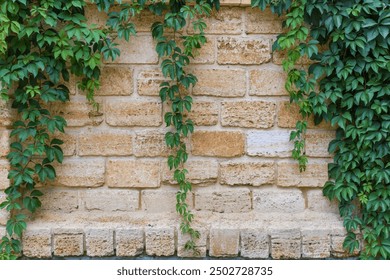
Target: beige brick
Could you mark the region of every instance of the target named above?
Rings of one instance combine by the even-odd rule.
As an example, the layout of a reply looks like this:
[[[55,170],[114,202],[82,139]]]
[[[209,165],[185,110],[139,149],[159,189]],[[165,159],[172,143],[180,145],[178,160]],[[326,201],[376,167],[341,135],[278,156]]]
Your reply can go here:
[[[81,192],[81,198],[83,202],[84,206],[86,210],[99,210],[107,212],[112,211],[134,211],[138,209],[139,205],[139,191],[127,190],[109,189],[111,190],[103,189],[89,189]]]
[[[277,185],[285,187],[322,187],[328,179],[328,170],[326,162],[320,163],[309,163],[307,166],[306,171],[302,172],[299,171],[298,163],[282,162],[278,162],[278,174]]]
[[[161,133],[157,131],[142,131],[136,133],[134,144],[134,155],[137,157],[154,157],[165,156],[169,155],[169,148],[166,146],[165,141],[164,133]]]
[[[222,102],[221,115],[221,122],[222,126],[240,127],[249,128],[269,128],[273,126],[276,112],[276,104],[271,102],[255,101],[239,101],[237,102]]]
[[[175,231],[173,227],[148,227],[145,231],[146,254],[150,256],[169,256],[174,255],[175,251]]]
[[[285,88],[286,77],[286,73],[281,68],[271,67],[261,69],[253,70],[249,71],[249,95],[254,96],[284,96],[288,94]]]
[[[178,233],[178,238],[177,253],[178,257],[191,258],[206,258],[207,248],[208,230],[204,229],[202,229],[194,228],[194,229],[199,231],[200,235],[200,238],[195,240],[196,251],[192,251],[188,250],[185,249],[185,245],[190,239],[190,235],[188,234],[184,234],[179,230],[181,229],[177,229]]]
[[[79,140],[79,155],[84,156],[88,155],[103,156],[122,156],[131,155],[133,151],[133,143],[133,137],[128,130],[114,131],[107,130],[103,131],[89,130],[80,135]]]
[[[172,213],[176,212],[176,202],[177,204],[176,195],[178,189],[161,189],[157,190],[143,190],[141,193],[142,206],[142,210],[151,213],[155,213],[168,212]],[[187,195],[187,205],[193,205],[192,193],[190,191]]]
[[[127,67],[119,67],[115,66],[115,67],[106,66],[102,68],[101,74],[100,87],[95,93],[95,95],[100,96],[125,96],[133,94],[133,72],[131,68]]]
[[[206,156],[229,157],[233,157],[240,156],[244,154],[245,141],[245,136],[241,132],[221,131],[216,132],[210,131],[196,131],[192,136],[192,154],[195,155]]]
[[[42,205],[40,209],[43,211],[47,210],[47,212],[51,212],[56,211],[65,213],[68,212],[73,212],[79,209],[79,196],[77,190],[62,189],[52,188],[43,188],[41,191],[45,194],[40,198]]]
[[[212,69],[199,69],[192,72],[198,78],[198,82],[193,89],[193,94],[196,95],[208,96],[225,97],[241,97],[245,95],[246,91],[246,71],[239,69],[232,70]]]
[[[51,231],[48,229],[27,229],[23,234],[23,238],[22,242],[23,246],[23,255],[30,258],[52,258],[52,250],[51,246],[52,242]]]
[[[282,190],[270,188],[265,189],[253,190],[253,207],[255,211],[263,213],[275,212],[284,213],[290,213],[303,212],[305,208],[305,201],[303,195],[301,191],[297,189],[286,189]]]
[[[98,113],[93,109],[92,105],[88,104],[84,97],[84,101],[78,101],[76,100],[64,103],[60,102],[53,103],[51,109],[53,115],[58,115],[63,117],[67,122],[67,127],[80,127],[88,125],[93,125],[95,126],[101,124],[103,121],[103,114],[101,113],[103,110],[103,104],[100,104],[100,112]]]
[[[60,146],[63,151],[65,157],[66,156],[72,156],[76,154],[76,150],[77,136],[74,132],[69,132],[67,129],[65,133],[57,133],[53,136],[56,138],[63,141],[64,143]]]
[[[191,61],[192,64],[213,64],[215,61],[215,47],[216,43],[214,38],[209,36],[206,37],[207,41],[200,49],[195,49],[194,52],[194,57]]]
[[[114,61],[107,61],[107,63],[124,64],[158,64],[158,56],[155,50],[155,43],[151,35],[136,35],[138,36],[131,37],[129,43],[124,40],[118,40],[118,48],[122,54]]]
[[[282,23],[282,19],[275,14],[274,15],[268,7],[264,12],[259,9],[247,8],[246,11],[246,33],[251,34],[279,34],[283,32]]]
[[[338,206],[338,204],[334,201],[329,201],[329,199],[324,196],[321,189],[316,189],[312,190],[308,190],[307,193],[307,200],[308,206],[307,204],[308,209],[314,211],[318,212],[335,213],[339,213]]]
[[[329,157],[331,156],[328,151],[328,147],[330,142],[334,139],[335,139],[335,131],[308,131],[306,134],[306,144],[305,148],[306,152],[306,155],[316,157]]]
[[[266,63],[271,60],[271,56],[270,41],[267,39],[258,39],[260,38],[252,39],[242,38],[238,39],[233,37],[222,37],[217,40],[217,60],[218,64],[233,64],[254,65],[258,65]]]
[[[302,258],[321,259],[330,257],[330,249],[331,249],[330,245],[331,243],[329,231],[325,230],[302,230]]]
[[[95,187],[102,186],[105,181],[105,162],[103,158],[96,159],[86,158],[80,159],[74,158],[70,158],[64,160],[62,164],[56,167],[57,176],[56,181],[56,185],[59,185],[69,187]]]
[[[246,258],[257,259],[264,259],[269,258],[270,252],[270,247],[269,236],[264,230],[260,229],[244,229],[240,231],[241,247],[240,252],[242,257]]]
[[[210,228],[210,249],[209,254],[213,257],[234,257],[238,255],[239,249],[239,229],[219,228]]]
[[[188,173],[186,177],[192,184],[204,184],[216,182],[218,177],[218,172],[219,166],[217,161],[205,160],[191,160],[185,164],[184,168],[188,170]],[[174,170],[169,170],[168,164],[163,164],[163,182],[173,184],[178,183],[173,180],[173,176]]]
[[[160,186],[160,161],[122,160],[109,160],[107,163],[107,185],[110,187],[133,188],[155,188]]]
[[[109,125],[114,126],[149,126],[154,127],[162,125],[162,107],[161,103],[155,102],[132,102],[125,100],[108,100],[106,107],[106,121]]]
[[[214,11],[210,17],[203,18],[207,26],[205,33],[208,34],[241,34],[243,29],[242,24],[242,9],[235,7],[222,7],[218,12]],[[193,33],[193,26],[189,25],[187,32],[191,34]]]
[[[97,257],[110,256],[114,255],[114,235],[112,229],[89,229],[86,233],[86,245],[87,255],[93,257]]]
[[[84,234],[79,230],[60,230],[54,233],[53,238],[53,252],[55,256],[82,256],[84,253]]]
[[[260,186],[266,184],[272,184],[275,179],[275,164],[272,162],[247,162],[243,163],[239,162],[225,162],[220,164],[220,180],[221,184],[234,185],[243,185]]]
[[[5,157],[6,157],[10,150],[10,131],[8,130],[1,129],[0,132],[0,158]]]
[[[7,102],[2,99],[0,99],[0,127],[10,127],[15,119],[16,111],[13,109],[11,107],[12,102]]]
[[[188,115],[188,118],[192,120],[196,126],[210,126],[215,125],[218,123],[219,115],[219,105],[215,102],[207,102],[195,101],[195,102],[192,107],[191,111]]]
[[[271,231],[271,257],[274,259],[297,259],[301,258],[301,232],[297,229],[276,229]]]
[[[8,188],[10,183],[8,179],[8,175],[9,169],[10,167],[8,162],[4,160],[1,160],[0,163],[0,190],[4,190],[4,189]]]
[[[290,131],[284,130],[262,130],[260,131],[251,131],[247,133],[247,154],[250,156],[278,157],[290,157],[293,149],[293,143],[289,141],[290,137]]]
[[[144,249],[144,230],[136,228],[132,229],[118,229],[115,231],[116,255],[120,257],[126,257],[137,256],[143,253]]]
[[[153,69],[151,70],[144,70],[139,73],[137,77],[137,85],[138,95],[143,96],[159,96],[160,86],[161,83],[167,80],[163,75],[160,69]]]
[[[196,210],[217,212],[222,213],[243,213],[251,211],[251,195],[249,189],[240,188],[238,189],[200,189],[195,192],[195,208]]]

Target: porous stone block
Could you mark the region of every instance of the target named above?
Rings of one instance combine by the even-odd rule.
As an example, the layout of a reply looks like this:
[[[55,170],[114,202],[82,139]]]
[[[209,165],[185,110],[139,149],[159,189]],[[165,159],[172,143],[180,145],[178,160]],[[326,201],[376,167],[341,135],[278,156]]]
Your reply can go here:
[[[302,258],[321,259],[330,257],[331,242],[330,237],[329,231],[325,230],[302,230]]]
[[[239,229],[223,228],[213,228],[213,226],[210,230],[210,249],[209,254],[213,257],[234,257],[238,255],[239,249]]]
[[[93,257],[97,257],[110,256],[114,255],[114,246],[113,231],[110,229],[89,229],[86,233],[86,245],[87,255]]]
[[[167,80],[159,69],[146,69],[148,70],[143,70],[138,74],[137,79],[137,87],[138,95],[143,96],[159,96],[160,86],[161,83]]]
[[[343,245],[346,235],[339,235],[337,234],[333,235],[332,233],[331,238],[331,256],[337,258],[343,258],[357,256],[359,255],[360,249],[356,249],[353,253],[349,253],[349,251],[344,248]]]
[[[128,67],[110,66],[106,66],[102,68],[101,74],[100,87],[95,93],[95,95],[100,96],[127,96],[133,94],[133,73],[132,69]]]
[[[191,63],[192,64],[213,64],[215,61],[215,47],[216,43],[214,38],[210,36],[206,36],[206,42],[204,45],[203,44],[199,50],[195,49],[194,52],[194,58],[192,58]]]
[[[63,143],[60,147],[63,150],[64,156],[71,156],[76,155],[77,151],[77,134],[76,132],[67,130],[66,133],[57,133],[53,136],[56,138],[64,142]]]
[[[0,160],[0,190],[4,190],[9,187],[9,183],[10,183],[8,178],[8,174],[9,170],[10,167],[8,162],[4,160]]]
[[[7,102],[2,99],[0,99],[0,127],[10,127],[15,119],[16,112],[17,111],[11,108],[12,102]]]
[[[306,142],[305,151],[306,149],[306,155],[314,157],[329,157],[331,156],[328,151],[328,147],[330,142],[334,139],[335,139],[335,131],[308,131],[306,134],[305,138]]]
[[[202,211],[209,211],[223,213],[243,213],[251,211],[251,195],[249,189],[241,188],[233,189],[217,189],[213,190],[205,189],[200,189],[195,192],[195,209]]]
[[[176,202],[177,204],[176,196],[177,190],[173,189],[160,189],[158,190],[143,190],[141,193],[141,199],[142,209],[147,212],[154,213],[168,212],[172,213],[176,212]],[[187,205],[193,205],[192,193],[187,193]]]
[[[247,153],[249,156],[272,157],[290,157],[293,149],[293,143],[289,141],[290,137],[290,131],[282,130],[273,130],[269,131],[267,130],[265,131],[251,131],[247,132]]]
[[[84,233],[80,230],[63,229],[54,230],[53,241],[53,252],[55,256],[80,256],[84,254]]]
[[[84,208],[87,210],[97,210],[109,212],[112,211],[134,211],[138,209],[139,205],[139,192],[135,190],[129,190],[107,189],[89,189],[81,192],[81,198],[83,202]]]
[[[165,140],[164,133],[156,131],[141,131],[136,133],[134,143],[134,155],[137,157],[154,157],[167,156],[169,153],[169,149],[166,145]]]
[[[175,251],[175,229],[172,227],[146,227],[145,232],[146,254],[150,256],[170,256],[174,255]]]
[[[144,230],[137,228],[133,228],[129,229],[118,229],[115,231],[116,249],[116,255],[120,257],[130,257],[139,255],[143,253],[144,249]]]
[[[298,163],[286,162],[278,162],[278,177],[277,182],[278,186],[289,187],[322,187],[328,179],[328,171],[327,162],[317,163],[309,163],[306,168],[306,171],[302,172],[299,171]]]
[[[225,162],[220,164],[220,180],[221,184],[234,185],[243,185],[260,186],[266,184],[272,184],[275,179],[275,164],[272,162]]]
[[[177,254],[179,257],[188,258],[205,258],[207,253],[207,248],[208,230],[203,228],[195,228],[195,230],[198,230],[200,234],[200,238],[195,240],[195,247],[196,245],[195,251],[187,250],[185,249],[185,245],[190,239],[190,238],[189,234],[182,234],[179,228],[177,229],[178,235]]]
[[[56,188],[44,188],[40,191],[42,191],[44,195],[40,198],[42,205],[39,211],[45,211],[49,212],[53,211],[58,212],[73,212],[79,209],[79,195],[77,190],[62,189]]]
[[[270,253],[270,239],[268,234],[264,230],[258,229],[243,229],[240,233],[241,245],[240,250],[241,256],[245,258],[258,259],[265,259],[269,257]]]
[[[315,189],[311,190],[308,190],[306,194],[307,196],[307,205],[308,209],[314,211],[318,212],[335,213],[339,213],[338,205],[337,205],[336,201],[329,201],[329,199],[323,195],[322,190],[320,189]]]
[[[52,255],[52,246],[51,248],[52,241],[51,230],[47,229],[27,229],[23,234],[22,245],[23,243],[23,255],[30,258],[50,258]]]
[[[278,17],[276,14],[272,13],[270,9],[266,9],[264,12],[259,9],[248,8],[244,11],[246,11],[246,33],[251,34],[279,34],[283,32],[282,23],[282,18]]]
[[[5,129],[0,129],[0,158],[5,158],[9,152],[10,150],[10,131]]]
[[[288,213],[293,213],[300,212],[304,211],[305,207],[305,201],[302,192],[298,189],[280,189],[267,188],[263,189],[259,189],[253,190],[253,207],[256,212],[267,213],[271,212]]]
[[[155,50],[155,43],[151,35],[136,35],[138,36],[133,36],[129,42],[122,40],[118,40],[118,48],[122,54],[114,61],[107,61],[107,63],[124,64],[158,64],[158,56]]]
[[[219,117],[219,107],[218,103],[214,102],[207,102],[197,101],[192,105],[191,112],[187,114],[188,118],[191,119],[196,126],[210,126],[215,125],[218,123]]]
[[[273,229],[271,232],[271,257],[274,259],[297,259],[301,258],[301,232],[297,229]]]
[[[212,183],[217,181],[218,175],[219,165],[217,161],[213,160],[191,160],[186,163],[185,167],[188,171],[186,179],[193,184],[201,184]],[[162,173],[163,177],[163,181],[172,184],[178,183],[173,179],[173,175],[174,171],[169,169],[168,165],[164,164]]]
[[[280,68],[270,67],[265,68],[252,70],[249,73],[249,95],[254,96],[284,96],[288,94],[285,88],[286,78],[286,73]]]

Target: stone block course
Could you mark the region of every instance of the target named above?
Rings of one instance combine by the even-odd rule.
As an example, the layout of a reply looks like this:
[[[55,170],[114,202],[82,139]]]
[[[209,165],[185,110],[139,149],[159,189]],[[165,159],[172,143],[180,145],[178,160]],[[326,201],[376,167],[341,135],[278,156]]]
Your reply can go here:
[[[86,233],[86,248],[88,256],[97,257],[111,256],[114,255],[114,232],[110,229],[89,229]]]
[[[147,227],[145,230],[145,236],[146,254],[152,256],[169,256],[174,255],[175,251],[175,229],[172,227]]]
[[[116,255],[120,257],[128,257],[137,256],[143,253],[144,249],[144,230],[136,228],[132,228],[128,229],[124,228],[125,229],[119,229],[115,230],[116,251]]]
[[[328,170],[326,162],[319,163],[309,162],[306,168],[306,171],[302,172],[299,171],[298,163],[288,162],[278,162],[278,174],[277,185],[285,187],[322,187],[328,179]]]
[[[243,213],[251,211],[251,195],[249,189],[241,188],[236,188],[234,189],[200,189],[195,192],[195,209],[202,211],[208,211],[222,213]]]
[[[249,131],[247,134],[247,153],[249,156],[270,157],[290,157],[293,149],[293,143],[289,141],[290,137],[290,131],[284,130],[259,130],[257,131]]]
[[[255,211],[263,213],[275,212],[284,213],[295,213],[304,211],[305,207],[305,201],[303,195],[301,191],[297,189],[286,189],[282,190],[271,188],[266,188],[264,189],[253,190],[253,207]]]
[[[63,229],[58,231],[54,230],[53,239],[53,253],[55,256],[59,256],[63,257],[68,256],[80,256],[84,255],[84,233],[80,230],[65,230]]]
[[[297,229],[273,229],[271,232],[271,257],[274,259],[297,259],[301,258],[301,232]]]
[[[275,179],[275,164],[272,162],[247,162],[243,163],[239,162],[225,162],[220,164],[220,183],[230,185],[243,185],[260,186],[266,184],[272,184]]]
[[[50,258],[52,255],[52,237],[50,229],[27,229],[23,234],[22,245],[23,243],[23,255],[27,257],[34,258]]]
[[[139,205],[139,192],[135,190],[129,190],[107,189],[89,189],[82,192],[80,196],[85,210],[98,210],[107,212],[116,211],[134,211],[138,209]]]
[[[237,229],[223,228],[219,228],[215,227],[210,229],[210,249],[209,254],[213,257],[234,257],[238,255],[239,249],[239,230]]]
[[[265,259],[269,257],[270,253],[270,239],[268,233],[263,230],[259,229],[244,229],[240,231],[241,248],[240,251],[241,256],[245,258],[260,259]]]
[[[302,258],[321,259],[330,257],[330,253],[331,245],[330,235],[328,230],[322,230],[319,229],[315,230],[302,230]]]

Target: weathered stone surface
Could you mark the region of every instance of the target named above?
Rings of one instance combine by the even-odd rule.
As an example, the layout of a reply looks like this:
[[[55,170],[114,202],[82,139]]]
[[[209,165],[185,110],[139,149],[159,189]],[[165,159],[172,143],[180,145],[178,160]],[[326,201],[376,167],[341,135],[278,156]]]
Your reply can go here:
[[[77,190],[62,189],[54,188],[43,188],[41,191],[45,194],[40,198],[42,205],[39,211],[43,210],[48,212],[51,211],[67,213],[68,212],[73,212],[79,209],[79,195]]]
[[[263,189],[253,190],[253,207],[255,211],[263,213],[275,212],[284,213],[293,213],[300,212],[304,211],[305,207],[305,203],[303,195],[301,191],[297,189],[285,189],[281,190],[272,188],[267,188]]]
[[[132,37],[130,41],[128,42],[124,40],[118,40],[118,49],[120,50],[121,54],[114,62],[106,61],[110,63],[125,64],[158,64],[158,56],[155,50],[155,43],[151,35],[138,35],[133,37]]]
[[[221,228],[213,228],[213,226],[210,230],[210,248],[209,255],[215,257],[234,257],[238,255],[239,249],[239,229]]]
[[[8,127],[12,125],[16,111],[10,107],[12,102],[7,102],[2,99],[0,99],[0,127]]]
[[[152,256],[169,256],[174,255],[175,251],[175,231],[173,227],[149,227],[145,229],[145,232],[146,254]]]
[[[208,230],[207,230],[203,228],[201,229],[195,228],[196,231],[197,229],[200,233],[200,238],[195,240],[196,247],[197,251],[198,254],[192,251],[188,250],[185,249],[185,246],[186,242],[190,240],[190,236],[187,234],[182,234],[179,228],[177,229],[178,235],[177,254],[179,257],[190,258],[204,258],[206,257],[208,233]]]
[[[123,100],[117,99],[119,100],[108,100],[106,104],[106,121],[109,125],[114,126],[148,126],[154,127],[162,125],[162,107],[161,103],[157,102],[138,102]]]
[[[114,211],[134,211],[138,209],[139,205],[139,192],[134,190],[103,189],[88,189],[81,192],[81,197],[85,210],[99,210],[107,212]]]
[[[247,133],[247,154],[250,156],[275,157],[290,157],[293,147],[293,143],[289,142],[290,136],[290,131],[282,130],[273,130],[269,131],[267,130],[265,131],[251,131]]]
[[[200,189],[195,192],[195,210],[209,211],[223,213],[243,213],[251,211],[251,195],[249,189],[240,188],[234,189]]]
[[[270,239],[268,234],[264,230],[256,229],[243,229],[240,233],[241,242],[241,246],[240,250],[241,256],[246,258],[261,259],[265,259],[269,257],[270,253]]]
[[[261,9],[246,8],[246,33],[251,34],[279,34],[283,32],[282,23],[282,19],[275,14],[273,14],[269,8],[264,11],[259,10]]]
[[[216,43],[214,38],[210,37],[206,37],[207,41],[201,48],[199,51],[195,50],[194,57],[191,61],[191,64],[213,64],[215,61],[215,47]]]
[[[272,162],[243,162],[245,163],[237,162],[225,162],[220,164],[220,180],[221,184],[234,185],[243,185],[260,186],[266,184],[272,184],[275,179],[275,164]]]
[[[339,213],[338,205],[335,201],[331,201],[323,195],[322,190],[318,189],[314,189],[316,190],[308,190],[306,196],[307,194],[307,200],[308,206],[307,204],[308,209],[314,211],[319,212],[323,212],[330,213],[328,212],[335,213]]]
[[[79,230],[59,230],[58,232],[54,231],[53,240],[53,252],[55,256],[80,256],[84,254],[84,234]]]
[[[355,256],[359,255],[359,249],[357,249],[351,254],[343,248],[343,244],[345,239],[345,236],[343,235],[331,235],[331,254],[333,257],[340,258],[344,258],[348,257]]]
[[[297,229],[276,229],[271,231],[271,257],[274,259],[299,259],[301,256],[301,232]]]
[[[334,139],[335,139],[335,131],[308,131],[305,136],[306,142],[305,151],[306,149],[306,155],[316,157],[329,157],[331,156],[328,151],[328,147],[330,142]]]
[[[239,69],[234,70],[216,69],[197,69],[192,72],[198,78],[198,82],[193,89],[193,94],[196,95],[208,96],[225,97],[241,97],[245,95],[246,91],[246,71]]]
[[[34,258],[50,258],[52,255],[52,250],[51,246],[52,242],[51,231],[50,229],[27,229],[23,234],[23,238],[22,242],[23,246],[23,255],[27,257]]]
[[[237,102],[222,102],[221,115],[221,122],[222,126],[242,127],[247,128],[271,128],[274,124],[274,120],[276,112],[276,104],[272,102],[254,101],[241,101]]]
[[[114,235],[112,229],[89,229],[86,233],[86,245],[87,255],[93,257],[97,257],[110,256],[114,255],[114,238],[113,240]]]
[[[187,162],[185,167],[188,171],[186,178],[193,184],[202,184],[216,182],[218,177],[218,173],[219,165],[217,161],[213,160],[191,160]],[[169,169],[169,167],[164,163],[162,173],[163,177],[163,181],[172,184],[177,183],[173,179],[173,175],[174,171]]]
[[[163,75],[160,69],[148,69],[148,70],[144,70],[139,73],[137,77],[137,87],[138,95],[143,96],[159,96],[160,86],[160,84],[166,80]]]
[[[63,149],[64,156],[71,156],[76,155],[77,151],[77,147],[76,149],[77,143],[77,134],[72,131],[67,130],[65,133],[57,133],[55,134],[55,138],[59,139],[64,142],[61,146],[62,151]]]
[[[89,130],[80,135],[79,140],[79,155],[84,156],[122,156],[131,155],[133,151],[133,137],[128,130],[114,131],[107,130],[103,131]]]
[[[252,39],[244,38],[226,37],[222,37],[217,40],[217,62],[220,64],[233,64],[254,65],[258,65],[270,62],[271,58],[270,39],[258,39],[260,38]]]
[[[233,157],[240,156],[244,154],[245,141],[245,136],[241,132],[231,131],[196,131],[192,136],[192,154],[195,155],[207,156],[228,157]]]
[[[153,131],[141,131],[136,133],[134,144],[134,155],[137,157],[153,157],[166,156],[170,153],[165,143],[165,138],[163,132]]]
[[[115,67],[106,66],[102,68],[101,76],[100,87],[96,92],[95,95],[102,96],[122,96],[131,95],[133,92],[133,72],[131,68],[127,67],[119,67],[115,66]]]
[[[3,160],[1,160],[0,163],[0,190],[4,190],[4,189],[8,188],[10,182],[9,182],[8,178],[9,164],[7,161]]]
[[[306,171],[302,172],[299,171],[298,163],[286,162],[278,162],[278,174],[277,185],[285,187],[322,187],[328,179],[328,170],[326,162],[318,163],[309,163],[306,168]]]
[[[10,134],[10,130],[0,129],[0,158],[5,157],[9,153],[10,149],[10,140],[9,138]]]
[[[330,257],[330,236],[329,231],[325,230],[302,230],[302,258],[319,259],[326,258]]]
[[[10,215],[10,213],[5,209],[0,209],[0,234],[1,232],[1,226],[5,226],[7,223],[8,219]],[[6,194],[4,192],[0,192],[0,204],[4,202],[6,199]]]
[[[155,188],[160,186],[160,161],[122,160],[113,160],[115,159],[107,161],[107,185],[110,187],[133,188]]]
[[[81,159],[75,158],[66,158],[61,165],[56,168],[57,177],[55,183],[57,185],[71,187],[95,187],[102,186],[105,181],[105,162],[103,158],[95,159],[85,158]]]
[[[215,125],[218,123],[219,117],[219,105],[215,102],[208,102],[196,101],[193,105],[191,111],[188,115],[188,118],[192,120],[196,126],[210,126]]]
[[[116,251],[116,255],[120,257],[127,257],[136,256],[142,254],[144,250],[144,230],[136,228],[131,229],[118,229],[115,231]]]
[[[256,96],[283,96],[288,94],[285,88],[286,75],[282,68],[268,67],[266,68],[251,70],[249,73],[249,95]]]
[[[176,202],[177,204],[176,197],[177,189],[159,189],[157,190],[143,190],[141,193],[141,200],[142,210],[147,211],[145,212],[155,213],[168,212],[172,213],[176,212]],[[190,192],[187,197],[187,204],[192,206],[193,202],[192,195]]]

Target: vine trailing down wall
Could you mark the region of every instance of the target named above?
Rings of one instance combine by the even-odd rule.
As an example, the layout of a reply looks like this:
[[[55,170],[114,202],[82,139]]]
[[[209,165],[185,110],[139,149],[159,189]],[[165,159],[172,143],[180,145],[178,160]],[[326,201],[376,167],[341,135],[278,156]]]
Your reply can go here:
[[[69,89],[65,86],[71,74],[80,77],[79,89],[84,90],[97,115],[100,105],[93,100],[94,92],[99,86],[101,60],[116,59],[120,54],[114,39],[123,38],[129,41],[136,31],[131,17],[148,9],[162,20],[153,24],[152,31],[163,74],[169,80],[161,84],[160,97],[172,109],[164,116],[165,124],[173,129],[166,133],[165,139],[172,152],[168,159],[169,168],[174,170],[174,179],[179,185],[176,208],[182,217],[181,230],[191,236],[186,248],[196,251],[195,241],[200,234],[190,226],[193,216],[186,203],[187,194],[191,191],[191,185],[187,179],[185,166],[188,156],[185,138],[195,129],[192,121],[186,117],[192,106],[192,100],[187,91],[197,83],[197,78],[186,70],[191,58],[206,41],[204,34],[205,23],[199,16],[209,15],[212,8],[219,8],[219,1],[152,1],[146,5],[144,0],[132,1],[94,0],[100,10],[108,12],[109,18],[104,29],[88,25],[84,16],[85,1],[45,1],[7,0],[0,5],[0,73],[2,98],[8,100],[19,113],[11,134],[11,150],[8,156],[11,168],[9,173],[10,187],[6,189],[7,200],[0,205],[11,213],[6,227],[7,233],[0,245],[0,257],[15,258],[21,251],[20,239],[26,227],[26,211],[35,212],[41,205],[39,198],[43,194],[35,187],[56,177],[54,162],[63,162],[62,142],[53,136],[56,131],[63,132],[67,121],[50,113],[50,103],[69,101]],[[324,195],[338,201],[348,234],[344,244],[351,252],[358,248],[359,228],[362,233],[365,258],[390,258],[390,239],[389,235],[390,203],[388,186],[390,182],[389,145],[389,82],[390,58],[388,53],[390,16],[388,1],[364,1],[252,0],[252,6],[264,10],[268,5],[275,14],[286,13],[285,24],[287,32],[280,35],[274,45],[274,49],[288,52],[282,68],[288,73],[286,86],[292,101],[298,104],[303,120],[297,122],[296,130],[290,134],[294,144],[293,157],[298,160],[300,169],[304,171],[307,161],[305,154],[305,135],[308,118],[314,114],[317,123],[324,119],[337,127],[336,139],[329,145],[329,151],[334,154],[334,163],[329,166],[330,181],[325,184]],[[315,61],[307,70],[297,66],[304,55]],[[194,33],[187,37],[182,31],[190,19]]]

